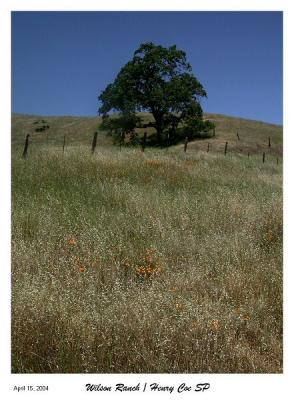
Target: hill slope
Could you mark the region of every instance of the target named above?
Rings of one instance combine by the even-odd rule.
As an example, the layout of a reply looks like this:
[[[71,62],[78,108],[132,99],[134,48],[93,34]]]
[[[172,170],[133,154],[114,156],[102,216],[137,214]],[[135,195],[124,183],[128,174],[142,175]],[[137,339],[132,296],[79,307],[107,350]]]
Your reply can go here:
[[[275,152],[281,151],[282,127],[217,115],[209,115],[216,123],[216,137],[189,143],[187,153],[183,152],[183,144],[164,150],[149,148],[143,153],[137,148],[125,148],[121,151],[111,144],[111,137],[101,133],[95,155],[90,153],[90,144],[100,118],[56,117],[44,118],[50,126],[49,132],[33,133],[28,158],[24,160],[21,155],[25,133],[31,133],[37,116],[13,116],[12,189],[12,373],[281,373],[283,369],[283,273],[282,164],[276,162]],[[268,151],[268,135],[272,141],[271,150],[275,157],[267,155],[265,164],[259,151]],[[229,155],[223,156],[224,142],[229,141]],[[63,155],[62,147],[64,133],[68,144]],[[249,149],[256,152],[256,156],[243,155]],[[208,141],[212,151],[206,152]],[[238,129],[240,140],[235,136]]]
[[[66,135],[66,144],[81,144],[90,145],[92,140],[93,132],[99,131],[100,117],[79,117],[67,116],[53,117],[16,114],[12,115],[12,145],[23,145],[26,134],[30,133],[32,142],[43,144],[50,143],[62,147],[64,135]],[[256,121],[216,114],[205,114],[205,118],[213,121],[216,126],[216,137],[209,139],[210,147],[210,151],[222,151],[227,140],[229,150],[240,153],[246,153],[255,154],[270,150],[273,155],[282,155],[282,126]],[[97,145],[112,145],[112,138],[103,132],[99,132]],[[34,132],[37,125],[33,123],[43,118],[51,128],[43,132]],[[190,144],[188,148],[206,150],[207,146],[207,139],[203,140],[198,140]],[[142,114],[146,120],[150,119],[149,114]],[[271,149],[268,148],[268,140],[269,136],[271,140]],[[240,140],[238,140],[237,133],[238,132]]]
[[[70,146],[63,156],[52,146],[44,146],[42,151],[32,151],[26,161],[14,152],[12,163],[12,275],[13,289],[12,320],[12,372],[17,373],[236,373],[282,373],[282,166],[273,160],[263,164],[261,158],[199,151],[146,149],[145,153],[129,148],[120,151],[114,147],[98,147],[93,157],[85,146]]]

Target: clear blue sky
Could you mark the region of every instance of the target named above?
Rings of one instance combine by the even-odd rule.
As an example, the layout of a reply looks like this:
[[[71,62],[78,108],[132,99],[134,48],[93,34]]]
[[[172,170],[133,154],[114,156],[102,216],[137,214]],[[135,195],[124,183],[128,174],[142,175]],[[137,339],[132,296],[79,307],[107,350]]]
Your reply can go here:
[[[12,112],[46,115],[96,115],[98,106],[97,97],[107,84],[111,83],[122,66],[132,58],[134,52],[141,43],[149,41],[166,46],[176,44],[178,48],[185,51],[194,73],[207,91],[208,99],[202,102],[204,111],[242,117],[282,124],[283,35],[283,17],[281,12],[126,12],[12,12]]]

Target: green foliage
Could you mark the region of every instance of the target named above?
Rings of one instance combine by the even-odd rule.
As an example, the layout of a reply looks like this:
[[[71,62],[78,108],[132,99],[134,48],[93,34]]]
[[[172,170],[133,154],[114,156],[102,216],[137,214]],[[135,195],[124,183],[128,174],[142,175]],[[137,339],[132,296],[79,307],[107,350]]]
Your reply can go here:
[[[193,119],[189,119],[191,120],[188,120],[186,125],[181,129],[180,129],[177,136],[182,138],[187,137],[191,140],[201,138],[208,138],[214,136],[214,132],[215,126],[211,121],[207,120]]]
[[[109,133],[113,138],[114,143],[118,143],[123,144],[127,139],[127,143],[132,144],[137,144],[138,140],[137,135],[135,131],[136,125],[141,122],[141,118],[132,113],[122,113],[117,116],[111,118],[107,115],[103,116],[102,121],[100,125],[100,129]]]
[[[186,124],[193,120],[202,121],[202,109],[200,103],[200,99],[207,96],[203,86],[191,72],[191,65],[187,62],[185,52],[177,49],[175,45],[167,48],[150,43],[143,43],[135,52],[132,60],[127,63],[120,71],[113,83],[109,84],[98,98],[101,104],[98,112],[105,116],[112,111],[116,111],[123,115],[132,116],[134,122],[136,112],[148,111],[152,114],[153,120],[144,125],[136,120],[136,127],[154,127],[157,134],[157,144],[161,145],[171,135],[175,141],[177,127],[181,124]],[[124,118],[116,120],[115,124],[124,124]]]
[[[36,120],[38,121],[34,121],[33,124],[36,125],[35,132],[42,132],[50,128],[50,127],[47,122],[46,120]]]

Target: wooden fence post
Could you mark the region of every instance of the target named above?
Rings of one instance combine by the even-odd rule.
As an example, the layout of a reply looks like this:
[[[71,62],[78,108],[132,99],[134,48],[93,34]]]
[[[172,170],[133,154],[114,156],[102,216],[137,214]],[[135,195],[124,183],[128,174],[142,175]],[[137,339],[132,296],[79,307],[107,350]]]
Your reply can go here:
[[[210,149],[210,143],[208,143],[207,150],[208,153]]]
[[[226,156],[228,146],[228,142],[225,143],[225,148],[224,153]]]
[[[65,145],[65,136],[64,134],[63,143],[63,153],[64,155]]]
[[[188,141],[188,137],[186,137],[185,140],[184,148],[184,152],[188,151],[187,150]]]
[[[22,156],[23,158],[27,158],[28,148],[29,144],[29,140],[30,134],[27,134],[26,136],[24,148]]]
[[[263,164],[265,161],[265,152],[263,152]]]
[[[237,131],[237,136],[238,140],[240,140],[239,133]]]
[[[144,132],[144,134],[142,144],[142,152],[144,152],[146,144],[147,132]]]
[[[122,144],[124,141],[124,134],[122,131],[120,139],[120,152],[121,150]]]
[[[268,141],[268,146],[270,149],[271,145],[271,140],[269,136]]]
[[[167,136],[167,150],[169,148],[170,144],[170,134],[168,131]]]
[[[94,134],[92,142],[92,154],[94,154],[97,143],[97,137],[98,133],[97,130]]]
[[[250,153],[248,151],[248,159],[250,157]]]

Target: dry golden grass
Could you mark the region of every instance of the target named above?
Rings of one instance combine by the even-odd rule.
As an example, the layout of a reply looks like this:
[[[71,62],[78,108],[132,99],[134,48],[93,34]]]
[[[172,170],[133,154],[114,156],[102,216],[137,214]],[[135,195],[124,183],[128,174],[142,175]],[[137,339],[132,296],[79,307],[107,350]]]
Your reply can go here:
[[[100,149],[92,158],[87,148],[71,148],[63,159],[52,147],[33,155],[26,161],[13,156],[12,303],[12,372],[137,372],[192,372],[282,372],[282,225],[281,166],[274,163],[261,164],[260,160],[198,152],[186,156],[176,150],[165,152],[148,151],[143,155],[137,150]]]
[[[98,131],[97,144],[98,147],[112,144],[112,138],[99,130],[99,126],[101,122],[101,117],[75,117],[67,116],[61,117],[43,116],[45,117],[18,114],[14,114],[12,118],[12,146],[23,145],[26,134],[30,134],[31,151],[37,150],[41,144],[58,146],[57,150],[60,154],[62,150],[64,135],[66,136],[66,146],[81,144],[91,146],[94,131]],[[216,126],[216,136],[206,140],[199,140],[188,144],[188,149],[207,151],[208,141],[210,145],[210,151],[215,152],[224,152],[225,142],[228,141],[228,152],[243,154],[258,155],[261,157],[264,151],[269,156],[282,156],[282,126],[234,117],[216,114],[205,114],[205,118],[214,122]],[[43,132],[35,132],[36,125],[33,123],[41,118],[46,120],[50,128]],[[149,135],[155,132],[155,128],[141,128],[136,131],[141,138],[145,130]],[[144,122],[148,122],[152,120],[152,116],[146,112],[138,114],[143,118]],[[271,137],[271,148],[268,147],[268,138]],[[237,131],[239,136],[239,141],[237,135]]]

